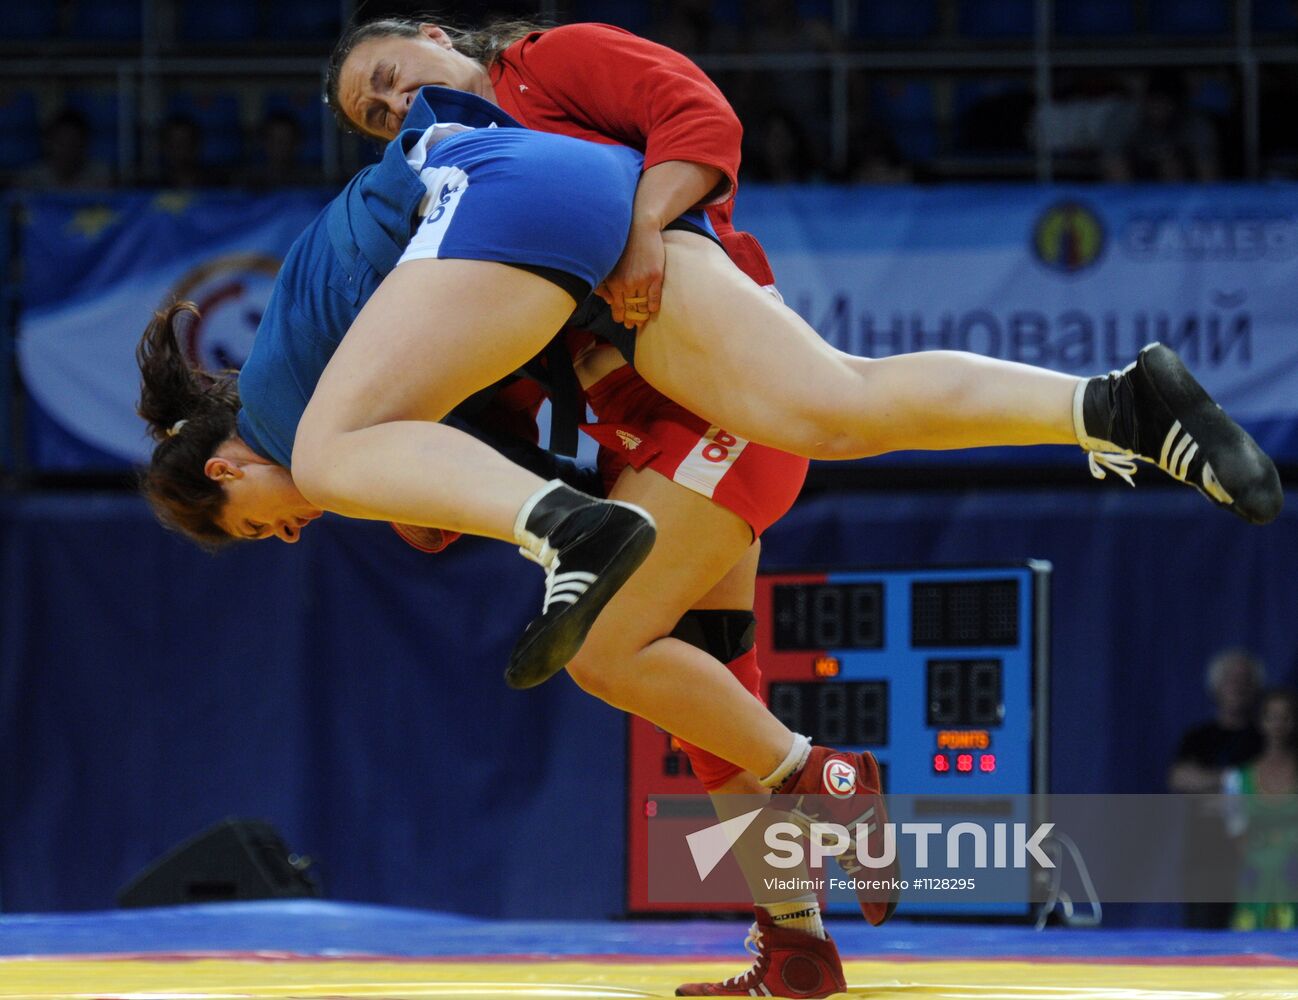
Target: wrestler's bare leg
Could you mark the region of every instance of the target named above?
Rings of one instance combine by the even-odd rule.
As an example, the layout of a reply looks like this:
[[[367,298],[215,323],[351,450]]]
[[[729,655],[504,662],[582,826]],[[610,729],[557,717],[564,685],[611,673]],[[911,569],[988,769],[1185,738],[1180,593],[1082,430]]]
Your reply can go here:
[[[659,526],[659,540],[646,561],[604,609],[567,671],[582,688],[613,705],[642,717],[682,739],[754,773],[767,776],[782,763],[794,737],[716,658],[669,635],[683,614],[700,603],[752,547],[751,528],[737,515],[648,469],[623,471],[610,495],[651,510]]]
[[[573,298],[552,282],[523,270],[494,262],[455,260],[413,260],[398,266],[383,282],[363,309],[326,368],[299,426],[293,454],[293,477],[302,493],[318,506],[344,515],[445,528],[512,541],[516,514],[544,482],[465,433],[437,423],[459,403],[525,363],[543,348],[574,308]],[[456,309],[428,310],[429,301],[456,302]]]
[[[950,449],[997,445],[1077,443],[1071,406],[1079,379],[1044,369],[954,351],[930,351],[875,360],[850,356],[829,346],[799,316],[748,279],[713,242],[694,234],[669,230],[663,234],[668,256],[661,311],[642,328],[636,346],[636,369],[661,392],[732,433],[798,454],[825,459],[864,457],[903,449]]]

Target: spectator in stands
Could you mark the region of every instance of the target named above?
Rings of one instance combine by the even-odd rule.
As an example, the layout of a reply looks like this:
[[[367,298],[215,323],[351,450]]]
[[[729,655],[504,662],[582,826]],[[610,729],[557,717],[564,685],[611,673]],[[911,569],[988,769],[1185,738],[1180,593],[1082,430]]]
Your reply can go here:
[[[1209,118],[1191,106],[1185,74],[1175,70],[1163,70],[1152,75],[1141,98],[1128,112],[1119,126],[1121,141],[1104,159],[1104,178],[1111,181],[1151,180],[1164,182],[1211,181],[1219,179],[1221,172],[1219,146],[1216,128]]]
[[[709,73],[730,103],[739,119],[744,125],[746,140],[748,129],[761,120],[771,107],[770,96],[766,89],[766,82],[759,71],[750,68],[742,68],[714,74]],[[745,145],[744,156],[748,155],[750,145]]]
[[[1298,66],[1277,67],[1262,75],[1259,114],[1260,149],[1263,161],[1263,177],[1267,179],[1298,179],[1298,134],[1292,126],[1294,108],[1298,106]]]
[[[855,123],[850,139],[847,171],[843,178],[847,183],[874,184],[886,184],[907,183],[915,179],[913,167],[907,163],[891,131],[877,118],[867,117]]]
[[[214,185],[219,180],[210,174],[202,164],[203,134],[200,124],[193,117],[183,114],[174,114],[163,123],[160,135],[161,173],[158,182],[169,189],[191,189]]]
[[[1167,781],[1171,792],[1211,794],[1223,792],[1228,770],[1242,767],[1259,757],[1264,749],[1263,736],[1256,723],[1257,698],[1265,679],[1262,663],[1244,648],[1234,648],[1220,652],[1209,662],[1206,684],[1216,706],[1216,718],[1185,731]],[[1202,885],[1205,872],[1213,872],[1224,892],[1218,898],[1225,899],[1234,888],[1239,864],[1238,844],[1229,838],[1221,816],[1209,808],[1197,810],[1196,835],[1187,843],[1182,862],[1188,879]],[[1185,907],[1186,926],[1204,929],[1220,929],[1229,926],[1233,911],[1230,903],[1194,902]]]
[[[1255,761],[1227,774],[1226,789],[1246,796],[1237,817],[1242,838],[1242,859],[1240,869],[1240,895],[1230,923],[1236,930],[1271,929],[1293,930],[1298,924],[1298,904],[1288,900],[1298,899],[1293,891],[1298,872],[1298,824],[1294,806],[1298,792],[1298,693],[1287,689],[1273,689],[1262,696],[1259,713],[1259,726],[1265,747]]]
[[[1059,73],[1053,100],[1037,107],[1034,124],[1039,140],[1052,154],[1067,158],[1056,166],[1064,175],[1077,174],[1086,179],[1093,179],[1115,173],[1137,115],[1132,90],[1132,80],[1107,71],[1078,71]]]
[[[801,53],[830,50],[837,46],[838,38],[832,23],[822,17],[804,16],[799,12],[797,0],[758,0],[746,6],[748,15],[746,45],[747,50],[758,53]]]
[[[809,138],[796,116],[777,108],[749,126],[744,137],[744,160],[745,176],[758,181],[780,184],[794,183],[809,180],[818,161]]]
[[[965,153],[1017,159],[1025,161],[1031,159],[1030,122],[1034,112],[1035,96],[1027,87],[1017,86],[1007,80],[1000,80],[983,90],[956,114],[956,149]]]
[[[1216,707],[1214,720],[1191,728],[1183,736],[1168,781],[1171,791],[1185,793],[1213,793],[1221,790],[1223,773],[1226,769],[1241,767],[1259,756],[1263,748],[1262,735],[1257,725],[1255,712],[1258,695],[1264,681],[1264,669],[1259,660],[1243,648],[1232,648],[1219,653],[1210,661],[1207,671],[1207,687]]]
[[[286,111],[272,111],[266,117],[259,130],[260,145],[259,160],[247,169],[242,179],[242,186],[257,190],[317,184],[322,182],[322,173],[319,164],[304,164],[301,160],[302,133],[300,123]]]
[[[831,111],[829,76],[827,72],[807,69],[764,68],[754,76],[759,89],[752,95],[764,110],[777,109],[782,116],[790,116],[797,121],[797,131],[814,142],[812,162],[825,163],[824,152],[829,134]],[[796,0],[757,0],[745,6],[747,20],[745,43],[746,50],[759,54],[803,54],[827,51],[837,47],[838,39],[831,23],[824,18],[800,16]]]
[[[42,131],[42,159],[18,177],[18,184],[24,187],[40,189],[102,189],[112,185],[112,176],[108,166],[90,158],[90,125],[85,115],[75,109],[65,108],[49,120]]]

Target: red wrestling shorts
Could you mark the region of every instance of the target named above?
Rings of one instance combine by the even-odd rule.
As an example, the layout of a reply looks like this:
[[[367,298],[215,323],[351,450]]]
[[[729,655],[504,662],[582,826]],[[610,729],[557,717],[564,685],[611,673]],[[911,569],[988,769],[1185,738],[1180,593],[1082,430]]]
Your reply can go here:
[[[789,509],[801,490],[808,468],[808,460],[739,438],[697,416],[653,389],[628,365],[610,373],[587,390],[587,400],[598,422],[581,428],[601,445],[598,467],[609,490],[624,467],[649,468],[742,517],[757,537]]]

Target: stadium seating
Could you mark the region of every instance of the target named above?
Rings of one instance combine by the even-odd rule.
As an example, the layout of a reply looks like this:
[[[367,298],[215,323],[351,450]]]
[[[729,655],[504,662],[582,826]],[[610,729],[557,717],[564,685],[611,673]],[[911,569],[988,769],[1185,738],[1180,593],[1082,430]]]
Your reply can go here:
[[[138,41],[142,34],[142,5],[140,0],[73,0],[68,33],[69,37],[76,39],[111,41]]]
[[[871,0],[858,6],[855,13],[854,35],[862,38],[907,39],[921,38],[933,35],[937,29],[937,6],[934,0]]]
[[[1290,0],[1253,0],[1253,28],[1260,32],[1281,32],[1290,34],[1298,33],[1298,10]]]
[[[69,92],[66,96],[67,106],[84,114],[89,122],[91,130],[90,147],[90,158],[115,167],[117,163],[120,140],[118,124],[119,98],[115,90],[86,88]]]
[[[265,26],[268,37],[280,37],[285,26],[291,26],[294,37],[305,39],[335,40],[341,30],[340,3],[322,3],[317,0],[275,0],[274,4],[270,5],[271,21]]]
[[[1238,96],[1236,88],[1222,78],[1210,78],[1198,82],[1190,88],[1190,103],[1195,109],[1220,118],[1238,114]]]
[[[1149,30],[1156,34],[1194,36],[1199,35],[1224,34],[1232,29],[1231,4],[1226,0],[1148,0]]]
[[[184,0],[178,19],[178,36],[182,41],[202,44],[245,41],[255,38],[260,33],[260,3],[256,0],[224,0],[214,3],[209,0]]]
[[[0,6],[0,41],[21,41],[47,39],[57,35],[59,27],[58,4],[50,2],[10,2]]]
[[[243,127],[238,96],[231,93],[196,93],[183,92],[173,94],[167,103],[168,115],[185,115],[193,118],[201,128],[203,135],[202,163],[207,166],[232,166],[240,161],[243,151]]]
[[[1018,77],[987,77],[961,81],[955,88],[954,103],[955,120],[954,151],[964,155],[989,155],[999,157],[1031,156],[1025,130],[1034,100],[1030,79]]]
[[[285,113],[293,117],[301,131],[301,144],[298,161],[318,166],[321,162],[323,142],[323,109],[320,96],[316,91],[297,90],[293,91],[273,91],[265,94],[262,118],[272,113]]]
[[[960,0],[957,17],[958,32],[961,36],[977,39],[1031,37],[1034,31],[1035,0]]]
[[[1055,5],[1055,20],[1054,27],[1056,34],[1064,36],[1093,37],[1114,36],[1132,32],[1135,27],[1135,15],[1131,0],[1070,0]]]
[[[574,5],[573,21],[593,21],[613,24],[633,32],[644,33],[648,31],[652,20],[649,4],[644,0],[583,0],[579,0]]]
[[[36,98],[32,92],[19,90],[15,91],[0,91],[0,168],[11,169],[28,165],[38,159],[40,150],[38,139],[41,127]]]
[[[873,113],[888,126],[899,148],[906,160],[916,163],[930,162],[938,153],[939,137],[933,86],[928,80],[907,80],[895,79],[876,83],[871,88],[871,103]]]

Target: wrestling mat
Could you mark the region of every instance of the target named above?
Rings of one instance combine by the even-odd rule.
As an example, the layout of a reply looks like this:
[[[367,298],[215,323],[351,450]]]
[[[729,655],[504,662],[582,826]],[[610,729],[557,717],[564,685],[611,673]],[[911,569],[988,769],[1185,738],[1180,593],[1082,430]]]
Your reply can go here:
[[[746,970],[751,959],[742,951],[743,924],[723,921],[587,923],[504,922],[380,907],[301,901],[74,914],[0,916],[0,996],[38,1000],[188,1000],[192,998],[399,998],[462,997],[486,1000],[668,997],[681,982],[720,979]],[[875,930],[857,921],[842,921],[830,926],[845,959],[850,996],[955,1000],[997,998],[1020,1000],[1190,1000],[1298,998],[1298,935],[1272,932],[1250,934],[1153,930],[1032,930],[1005,926],[893,924]]]

